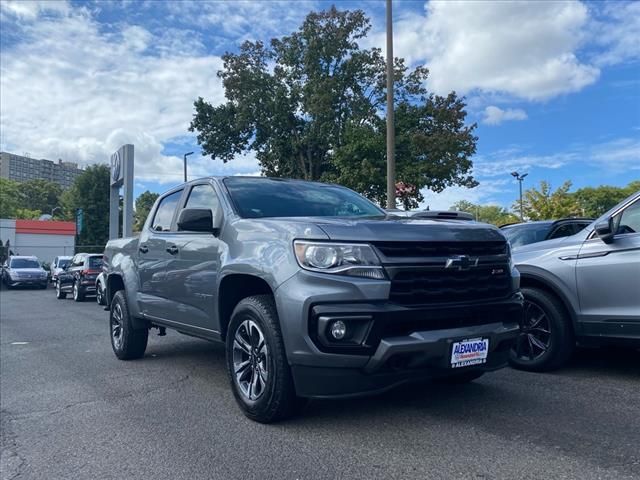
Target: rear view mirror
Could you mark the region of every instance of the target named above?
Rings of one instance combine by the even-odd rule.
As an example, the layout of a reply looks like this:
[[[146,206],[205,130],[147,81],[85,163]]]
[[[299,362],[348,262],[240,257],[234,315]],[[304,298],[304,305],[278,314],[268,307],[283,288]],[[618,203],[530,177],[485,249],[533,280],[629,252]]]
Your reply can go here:
[[[609,244],[613,242],[615,233],[613,226],[613,219],[611,217],[603,221],[599,222],[595,225],[595,231],[598,237],[605,243]]]
[[[178,230],[182,231],[205,232],[216,234],[220,230],[219,219],[216,219],[215,223],[211,209],[188,208],[181,211],[178,221]]]

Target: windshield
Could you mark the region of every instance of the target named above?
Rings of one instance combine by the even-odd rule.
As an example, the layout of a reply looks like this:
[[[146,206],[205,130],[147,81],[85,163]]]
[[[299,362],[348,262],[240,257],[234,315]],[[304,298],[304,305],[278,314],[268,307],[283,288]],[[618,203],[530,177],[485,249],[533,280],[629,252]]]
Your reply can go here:
[[[61,259],[59,260],[58,261],[58,268],[63,268],[65,267],[70,263],[70,259]]]
[[[12,259],[10,266],[13,269],[40,268],[39,264],[36,260],[32,259]]]
[[[88,261],[88,265],[90,269],[97,269],[101,268],[103,263],[102,258],[103,257],[89,257]]]
[[[516,247],[538,242],[545,240],[551,228],[552,223],[531,223],[529,224],[520,224],[503,228],[502,232],[509,241],[512,247]]]
[[[318,183],[261,178],[231,177],[224,180],[232,200],[240,216],[247,218],[319,216],[324,217],[346,217],[385,216],[384,212],[363,197],[348,189],[343,187]]]

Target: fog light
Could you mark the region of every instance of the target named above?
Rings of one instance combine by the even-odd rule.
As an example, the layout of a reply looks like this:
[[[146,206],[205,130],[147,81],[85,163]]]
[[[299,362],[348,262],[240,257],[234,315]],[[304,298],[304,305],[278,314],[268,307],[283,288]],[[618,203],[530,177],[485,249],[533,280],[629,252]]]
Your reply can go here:
[[[333,322],[330,329],[331,334],[336,340],[340,340],[344,338],[346,333],[346,326],[344,322],[340,320]]]

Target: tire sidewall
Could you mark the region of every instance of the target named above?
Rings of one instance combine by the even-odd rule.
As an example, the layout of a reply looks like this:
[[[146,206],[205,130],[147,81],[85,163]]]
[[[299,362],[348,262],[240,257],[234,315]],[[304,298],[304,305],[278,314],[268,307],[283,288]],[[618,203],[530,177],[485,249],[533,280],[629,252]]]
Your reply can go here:
[[[121,290],[116,292],[111,302],[109,312],[109,336],[112,349],[117,358],[124,360],[129,360],[135,358],[139,358],[144,355],[144,351],[146,348],[148,331],[146,329],[142,330],[134,330],[124,291]],[[119,306],[122,312],[122,324],[123,336],[120,348],[115,345],[112,333],[112,320],[116,306]],[[138,345],[142,348],[140,352],[135,352],[136,341],[140,341],[143,345]]]
[[[227,367],[234,395],[238,401],[242,404],[247,412],[251,414],[258,415],[264,411],[273,397],[276,383],[279,379],[274,356],[275,350],[275,339],[272,330],[263,318],[264,312],[252,305],[247,303],[241,302],[233,313],[229,326],[227,337],[226,348]],[[233,361],[233,341],[238,328],[246,320],[251,320],[256,323],[262,332],[269,352],[267,365],[268,378],[264,393],[257,400],[248,400],[241,391],[235,376]]]
[[[546,352],[534,360],[524,360],[517,357],[512,349],[510,355],[511,363],[520,368],[531,370],[543,370],[555,367],[556,360],[563,355],[562,349],[568,348],[566,343],[570,342],[570,327],[567,323],[571,320],[566,318],[558,301],[542,290],[525,288],[522,292],[525,298],[525,309],[528,302],[540,308],[548,319],[550,332],[549,346]]]

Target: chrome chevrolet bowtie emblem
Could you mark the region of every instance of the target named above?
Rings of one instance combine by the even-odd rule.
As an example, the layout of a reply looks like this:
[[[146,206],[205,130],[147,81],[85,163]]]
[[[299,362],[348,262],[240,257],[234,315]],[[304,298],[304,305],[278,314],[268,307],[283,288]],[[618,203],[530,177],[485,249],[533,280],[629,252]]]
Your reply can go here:
[[[445,266],[446,269],[456,269],[460,271],[467,270],[473,267],[477,267],[479,258],[472,258],[466,255],[457,255],[447,259]]]

